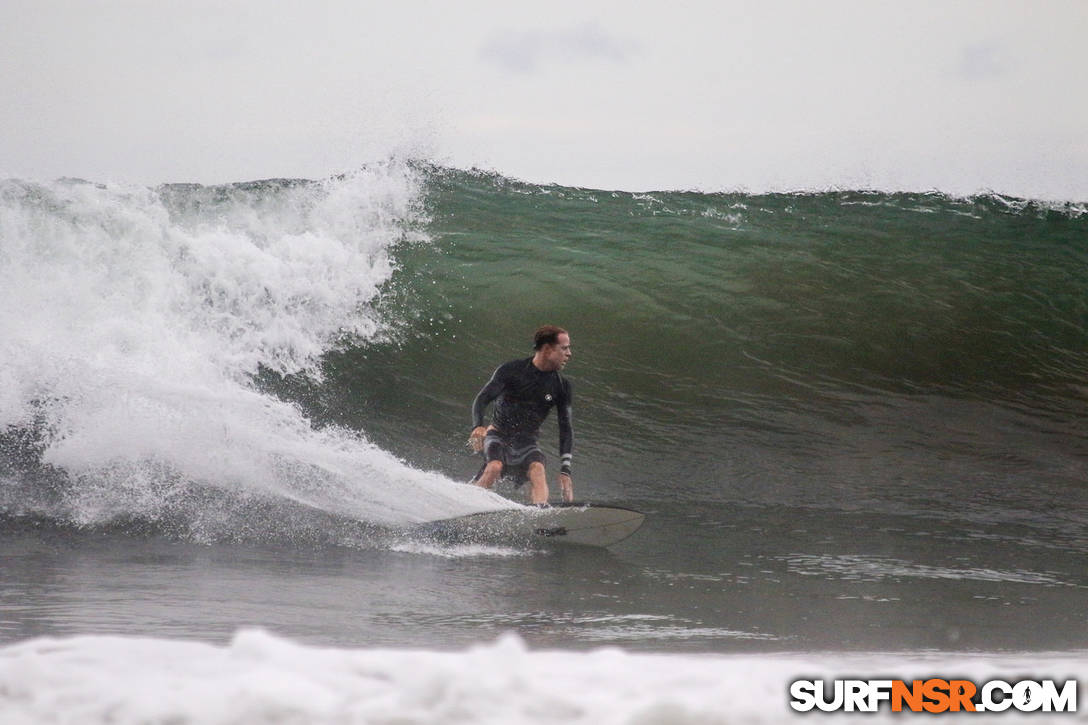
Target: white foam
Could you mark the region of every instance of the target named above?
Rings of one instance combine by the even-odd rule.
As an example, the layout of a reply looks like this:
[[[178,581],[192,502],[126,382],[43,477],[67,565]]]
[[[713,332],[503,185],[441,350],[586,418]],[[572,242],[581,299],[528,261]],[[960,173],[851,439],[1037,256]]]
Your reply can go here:
[[[498,545],[469,543],[448,544],[422,541],[403,540],[392,544],[388,547],[391,551],[450,559],[473,558],[503,558],[535,556],[541,554],[539,550]]]
[[[316,375],[319,358],[343,334],[367,341],[381,334],[383,323],[367,306],[393,271],[389,248],[412,231],[419,218],[420,182],[409,166],[392,161],[325,182],[275,183],[244,187],[147,189],[66,181],[44,184],[0,180],[0,397],[0,430],[33,427],[45,435],[44,463],[64,470],[72,484],[60,504],[52,498],[38,512],[92,524],[123,515],[154,519],[197,484],[237,495],[280,498],[325,512],[383,524],[401,524],[504,506],[504,499],[410,467],[369,443],[361,432],[330,428],[318,430],[293,406],[256,391],[251,379],[261,365],[278,372]],[[5,497],[0,489],[0,505],[33,510],[25,495]]]
[[[514,634],[459,652],[382,649],[330,649],[299,645],[256,629],[239,632],[228,646],[166,640],[96,636],[30,640],[0,649],[0,718],[6,725],[180,722],[199,724],[238,723],[463,723],[507,725],[546,723],[673,725],[716,723],[779,723],[796,715],[788,707],[789,682],[800,679],[956,676],[980,682],[999,677],[1014,681],[1027,677],[1083,680],[1088,673],[1086,653],[1038,655],[867,654],[861,655],[726,655],[636,654],[611,647],[588,652],[532,651]],[[886,708],[876,715],[842,714],[841,719],[900,722]],[[1038,720],[1038,715],[1020,716],[1012,710],[991,719],[1003,723]],[[964,714],[969,722],[991,722],[987,715]],[[823,720],[827,715],[798,715]],[[940,719],[960,720],[954,713]]]

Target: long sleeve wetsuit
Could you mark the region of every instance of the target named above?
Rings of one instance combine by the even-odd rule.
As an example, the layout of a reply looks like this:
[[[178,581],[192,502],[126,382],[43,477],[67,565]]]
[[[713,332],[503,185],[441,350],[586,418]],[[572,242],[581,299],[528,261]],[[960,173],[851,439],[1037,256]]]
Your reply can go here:
[[[572,404],[572,392],[570,382],[562,377],[558,371],[541,371],[529,358],[508,362],[497,368],[489,381],[480,391],[474,401],[472,411],[474,427],[483,427],[485,410],[492,401],[496,401],[492,419],[495,434],[511,447],[537,446],[540,427],[553,406],[557,408],[559,431],[559,448],[561,459],[561,472],[569,475],[571,470],[573,445]]]

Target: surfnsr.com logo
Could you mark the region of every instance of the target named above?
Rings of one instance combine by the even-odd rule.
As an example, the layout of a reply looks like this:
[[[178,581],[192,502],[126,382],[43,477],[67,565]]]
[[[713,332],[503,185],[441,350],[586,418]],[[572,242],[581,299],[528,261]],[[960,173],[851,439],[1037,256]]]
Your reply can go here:
[[[930,678],[910,681],[885,679],[798,680],[790,683],[790,705],[795,711],[854,712],[869,713],[878,711],[883,703],[888,703],[892,712],[940,713],[951,712],[1003,712],[1011,709],[1020,712],[1077,712],[1077,680],[1060,682],[1053,680],[1024,680],[1013,683],[995,679],[978,685],[970,680]]]

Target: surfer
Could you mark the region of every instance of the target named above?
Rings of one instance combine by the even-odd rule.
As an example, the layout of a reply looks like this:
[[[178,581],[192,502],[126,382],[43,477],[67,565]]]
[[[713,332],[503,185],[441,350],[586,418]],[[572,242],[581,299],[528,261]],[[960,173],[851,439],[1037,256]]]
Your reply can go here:
[[[483,452],[486,462],[472,482],[489,489],[504,473],[513,474],[517,485],[530,481],[529,499],[533,503],[547,503],[549,494],[544,465],[544,456],[538,444],[539,429],[553,406],[557,408],[561,464],[558,480],[563,500],[573,501],[571,470],[573,441],[571,410],[571,384],[559,374],[572,356],[569,333],[560,327],[545,325],[534,333],[534,356],[508,362],[497,368],[489,381],[476,396],[472,410],[474,428],[468,443],[475,452]],[[496,401],[490,426],[485,426],[484,411],[492,401]]]

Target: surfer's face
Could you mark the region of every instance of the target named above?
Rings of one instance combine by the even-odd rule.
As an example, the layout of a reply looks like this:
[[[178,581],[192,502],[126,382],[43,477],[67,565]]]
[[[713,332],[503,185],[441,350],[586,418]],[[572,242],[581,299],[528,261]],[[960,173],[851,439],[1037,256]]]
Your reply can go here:
[[[557,338],[557,343],[553,345],[547,345],[544,347],[545,359],[551,369],[559,370],[563,368],[572,356],[571,342],[568,334],[562,333]]]

